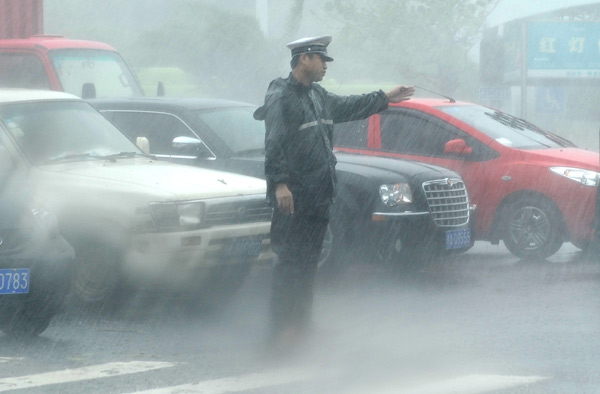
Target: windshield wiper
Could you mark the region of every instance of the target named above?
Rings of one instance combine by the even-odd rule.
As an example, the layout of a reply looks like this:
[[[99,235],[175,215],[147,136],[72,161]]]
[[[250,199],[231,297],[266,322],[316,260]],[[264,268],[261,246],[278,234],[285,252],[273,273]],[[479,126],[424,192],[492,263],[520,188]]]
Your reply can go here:
[[[155,158],[155,156],[132,151],[126,152],[128,151],[125,151],[121,152],[107,155],[103,155],[99,156],[98,157],[105,160],[115,160],[121,158],[132,158],[136,156],[140,156],[144,157]]]
[[[75,160],[80,159],[97,158],[99,157],[95,155],[91,155],[90,153],[80,153],[76,154],[67,154],[53,157],[49,158],[44,161],[45,163],[63,161]]]

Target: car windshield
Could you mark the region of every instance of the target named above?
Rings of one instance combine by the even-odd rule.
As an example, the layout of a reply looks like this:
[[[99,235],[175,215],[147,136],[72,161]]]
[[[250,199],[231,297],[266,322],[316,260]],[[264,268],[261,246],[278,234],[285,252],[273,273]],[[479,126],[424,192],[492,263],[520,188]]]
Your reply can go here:
[[[9,131],[19,146],[33,164],[40,164],[64,160],[87,160],[121,154],[125,157],[124,153],[139,154],[143,153],[133,143],[100,114],[85,102],[73,102],[55,101],[53,102],[33,102],[5,105],[0,107],[0,116],[5,123]]]
[[[217,135],[224,144],[235,154],[245,154],[260,153],[264,152],[264,147],[265,129],[264,122],[259,122],[253,118],[254,107],[233,107],[206,111],[197,111],[198,118],[212,130],[219,130]],[[241,134],[245,137],[240,138]]]
[[[504,146],[521,149],[535,149],[569,147],[576,146],[567,140],[552,133],[543,130],[524,120],[505,113],[482,106],[476,105],[460,105],[458,106],[440,106],[435,108],[471,126],[487,135]]]
[[[59,78],[64,91],[81,97],[85,84],[94,84],[96,97],[125,97],[142,95],[134,76],[118,53],[102,50],[72,49],[52,50],[49,55],[53,66]]]

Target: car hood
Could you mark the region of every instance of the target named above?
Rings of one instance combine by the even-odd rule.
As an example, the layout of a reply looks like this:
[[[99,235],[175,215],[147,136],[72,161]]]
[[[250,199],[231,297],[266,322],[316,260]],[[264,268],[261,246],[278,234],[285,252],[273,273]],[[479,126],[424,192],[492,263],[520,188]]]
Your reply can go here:
[[[203,198],[222,197],[265,193],[266,187],[264,181],[256,178],[230,173],[176,164],[145,158],[129,158],[112,161],[94,160],[82,162],[70,162],[41,166],[37,167],[46,177],[63,180],[70,178],[80,184],[94,184],[96,189],[101,188],[104,184],[106,188],[135,189],[142,193],[152,194],[171,200],[185,200]]]
[[[452,177],[461,178],[458,174],[448,169],[434,165],[410,160],[362,155],[342,152],[335,152],[338,161],[337,170],[344,171],[362,173],[368,172],[375,176],[377,172],[392,175],[401,175],[407,177],[416,177],[425,174],[429,174],[433,177]]]
[[[521,150],[523,160],[531,162],[545,162],[549,166],[569,166],[591,170],[600,171],[600,156],[598,152],[591,151],[579,148],[558,148],[554,149],[532,150]]]

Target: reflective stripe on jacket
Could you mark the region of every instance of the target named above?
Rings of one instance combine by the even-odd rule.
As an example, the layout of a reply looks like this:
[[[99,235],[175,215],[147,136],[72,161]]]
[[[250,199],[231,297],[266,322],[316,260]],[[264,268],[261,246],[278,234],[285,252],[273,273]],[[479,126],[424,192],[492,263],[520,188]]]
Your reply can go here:
[[[265,120],[266,131],[265,140],[265,174],[267,182],[267,195],[272,204],[275,205],[275,188],[278,183],[286,183],[293,195],[295,212],[301,212],[309,214],[319,214],[326,211],[334,196],[336,178],[335,173],[336,158],[332,151],[333,135],[333,124],[366,118],[387,108],[388,100],[384,92],[378,91],[363,95],[341,96],[334,95],[315,83],[308,87],[298,82],[291,73],[287,78],[278,78],[270,83],[263,106],[256,110],[254,117],[258,120]]]

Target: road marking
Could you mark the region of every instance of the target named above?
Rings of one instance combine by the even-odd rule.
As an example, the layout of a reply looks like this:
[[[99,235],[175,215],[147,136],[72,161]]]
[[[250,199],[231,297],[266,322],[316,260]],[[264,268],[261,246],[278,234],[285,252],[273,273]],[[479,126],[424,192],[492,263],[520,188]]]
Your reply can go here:
[[[85,367],[17,377],[4,378],[0,379],[0,392],[64,383],[123,375],[131,374],[175,366],[178,363],[164,362],[155,362],[133,361],[131,362],[115,362],[89,366]]]
[[[181,385],[135,392],[135,394],[157,394],[188,393],[217,394],[241,392],[256,389],[299,382],[308,380],[315,375],[314,370],[308,369],[283,369],[259,373],[255,373],[232,377],[205,381],[194,384],[185,384]]]
[[[397,384],[394,385],[390,384],[376,388],[370,387],[365,391],[353,391],[352,394],[400,394],[404,393],[417,394],[452,394],[456,393],[465,394],[478,394],[536,383],[548,379],[547,377],[535,376],[514,376],[492,375],[483,375],[474,374],[459,377],[439,382],[411,387],[403,387]]]
[[[21,360],[24,358],[20,357],[0,357],[0,363],[5,363],[16,360]]]

